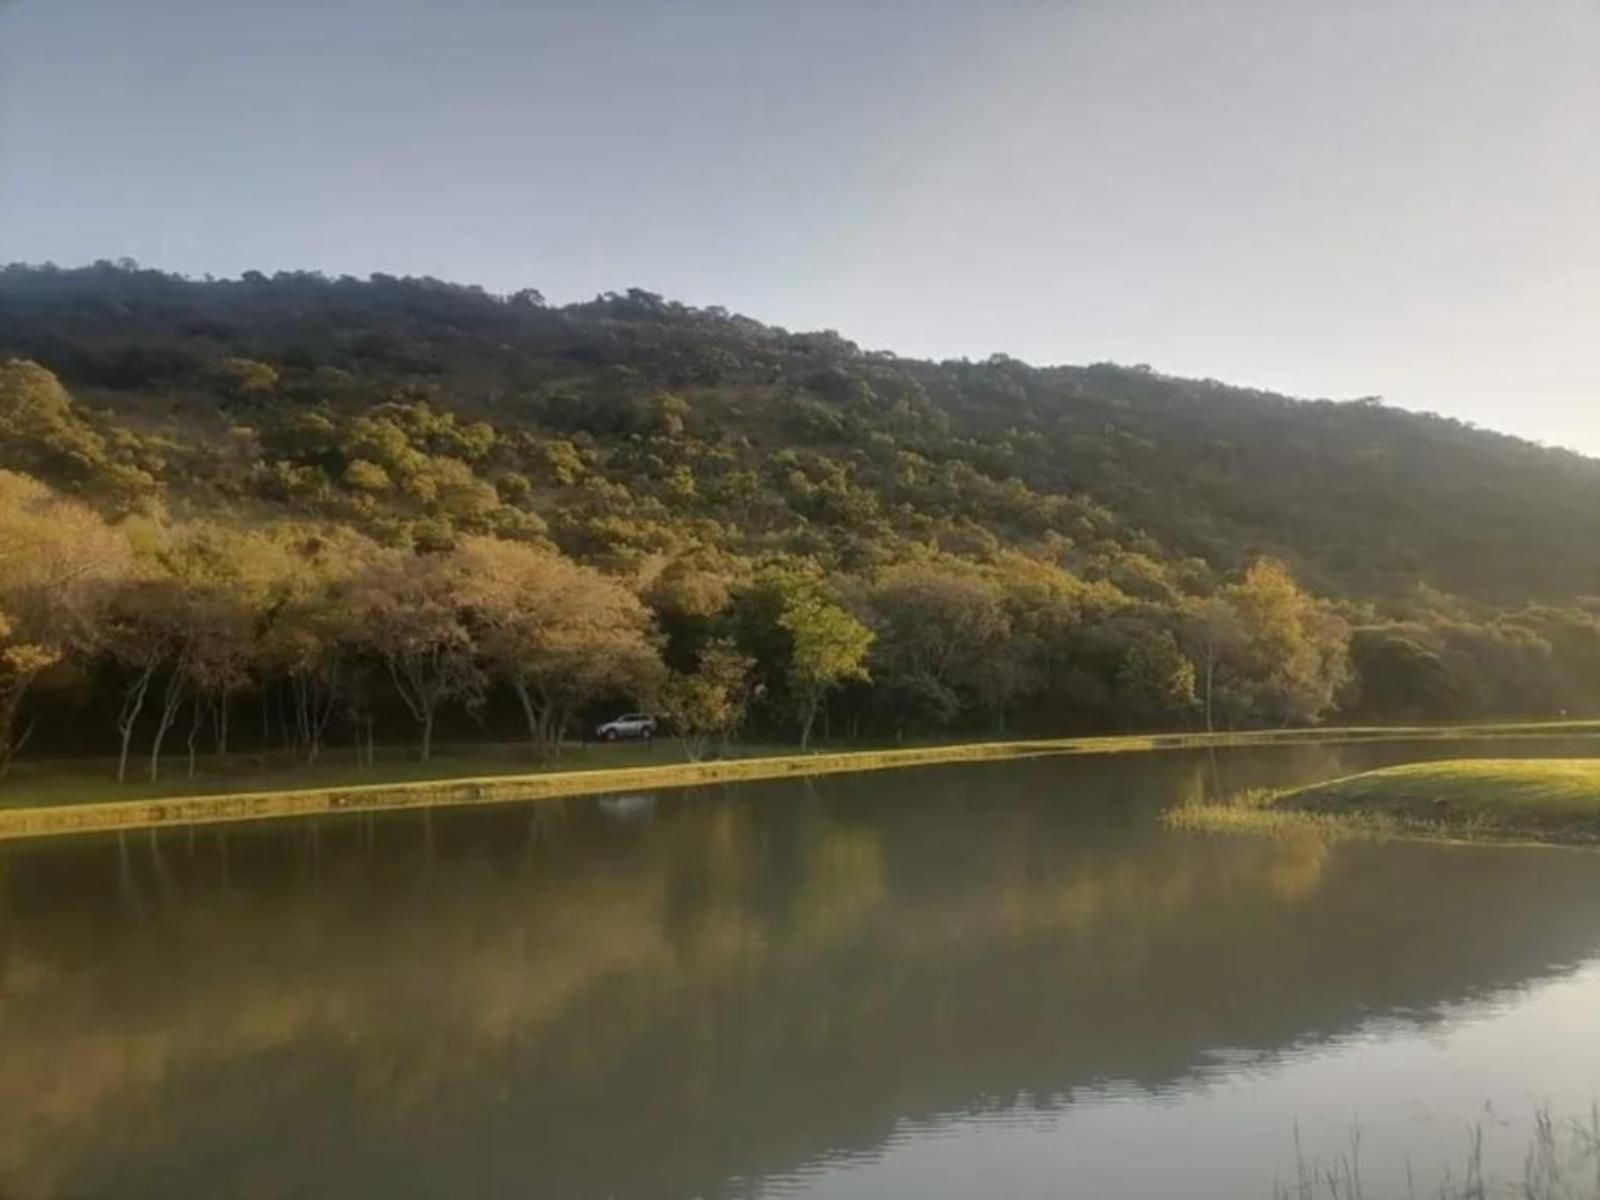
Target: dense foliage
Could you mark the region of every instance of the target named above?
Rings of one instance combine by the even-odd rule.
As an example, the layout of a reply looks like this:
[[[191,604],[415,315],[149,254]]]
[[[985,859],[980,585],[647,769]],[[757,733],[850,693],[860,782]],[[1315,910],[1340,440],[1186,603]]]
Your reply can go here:
[[[76,270],[12,267],[0,272],[0,738],[7,753],[34,727],[27,710],[102,714],[107,748],[150,750],[152,772],[173,734],[190,746],[229,746],[229,712],[248,712],[253,737],[315,757],[333,728],[362,745],[412,724],[425,754],[438,717],[517,724],[544,753],[605,706],[648,704],[667,714],[696,753],[743,726],[836,737],[1304,723],[1341,713],[1380,720],[1539,715],[1600,706],[1600,525],[1600,462],[1371,403],[1312,403],[1112,366],[1036,369],[1008,359],[932,364],[865,352],[833,333],[796,334],[634,290],[556,309],[531,290],[505,298],[432,280],[285,275],[199,282],[116,264]]]

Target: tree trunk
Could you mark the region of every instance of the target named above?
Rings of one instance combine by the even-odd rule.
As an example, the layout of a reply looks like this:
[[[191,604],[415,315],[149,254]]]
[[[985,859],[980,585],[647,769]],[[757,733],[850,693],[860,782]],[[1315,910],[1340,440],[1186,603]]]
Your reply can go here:
[[[426,763],[430,761],[434,719],[434,711],[431,707],[426,709],[422,718],[422,733],[420,761]]]
[[[26,739],[26,734],[20,739],[15,736],[15,724],[27,682],[16,682],[0,698],[0,779],[4,778],[8,772],[14,757]]]
[[[534,706],[531,693],[525,680],[514,676],[509,682],[523,710],[531,744],[536,756],[542,752],[543,735],[539,712]]]
[[[197,693],[194,700],[193,714],[187,738],[187,779],[194,780],[196,773],[196,742],[206,714],[206,708],[201,695]]]
[[[14,733],[14,726],[4,735],[6,739],[3,745],[0,745],[0,782],[7,777],[15,759],[29,741],[37,724],[31,720],[19,735]]]
[[[803,753],[808,750],[811,733],[816,718],[818,705],[816,701],[812,700],[808,704],[803,717],[800,745],[800,749]]]
[[[16,733],[16,723],[23,699],[38,674],[37,670],[23,669],[13,676],[0,695],[0,780],[5,777],[15,756],[31,734],[32,726],[19,737]]]
[[[314,759],[315,750],[311,743],[311,684],[306,674],[296,670],[290,676],[288,683],[296,742],[307,751],[308,761]]]
[[[274,710],[280,733],[281,748],[288,750],[292,748],[292,734],[283,698],[283,690],[281,686],[269,686],[269,698]]]
[[[230,695],[226,691],[219,696],[214,712],[214,720],[216,747],[217,758],[226,758],[228,749]]]
[[[339,695],[338,678],[336,668],[331,668],[324,687],[320,688],[320,695],[317,699],[313,713],[314,721],[309,760],[314,763],[320,754],[328,726],[336,707],[336,701]]]
[[[317,672],[297,671],[291,679],[297,734],[308,764],[314,764],[318,761],[338,693],[335,677],[321,678]]]
[[[130,752],[130,746],[133,724],[137,717],[137,709],[128,722],[120,728],[120,746],[119,761],[117,773],[117,782],[121,783],[126,781],[127,765]]]
[[[149,686],[157,666],[157,662],[150,662],[141,671],[134,682],[127,687],[117,718],[116,726],[120,735],[120,751],[117,778],[118,783],[125,781],[133,731],[146,699]]]
[[[164,692],[158,727],[152,745],[149,774],[151,783],[158,782],[160,753],[166,736],[175,720],[183,698],[183,672],[184,664],[181,660],[176,666]]]
[[[1214,733],[1213,706],[1215,659],[1215,651],[1214,644],[1208,641],[1207,645],[1206,668],[1206,685],[1205,712],[1206,728],[1208,733]]]

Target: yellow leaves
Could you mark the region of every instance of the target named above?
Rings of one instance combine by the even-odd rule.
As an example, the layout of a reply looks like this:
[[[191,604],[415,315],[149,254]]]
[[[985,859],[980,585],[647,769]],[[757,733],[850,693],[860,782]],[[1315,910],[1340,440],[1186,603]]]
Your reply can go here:
[[[556,482],[564,486],[575,485],[587,472],[587,466],[582,454],[572,442],[563,439],[542,443],[539,449],[545,469]]]
[[[7,471],[0,471],[0,589],[11,592],[28,588],[50,590],[65,587],[77,581],[125,569],[129,556],[128,541],[121,530],[110,526],[88,506],[61,497],[33,478]]]
[[[125,430],[114,431],[110,442],[77,412],[69,394],[51,372],[29,360],[0,361],[0,446],[10,464],[133,504],[159,487],[152,472],[161,466],[161,445],[157,439],[142,437]]]
[[[359,492],[372,493],[381,493],[389,491],[393,486],[393,481],[383,466],[371,461],[357,458],[347,465],[343,474],[343,482],[346,487]]]
[[[12,436],[48,433],[63,428],[76,420],[70,395],[50,371],[29,360],[11,359],[0,363],[0,429]]]
[[[239,398],[257,398],[271,395],[276,390],[279,380],[278,371],[268,364],[243,357],[226,357],[219,362],[215,371],[215,377],[219,386],[226,394]]]
[[[724,572],[702,567],[692,562],[680,559],[669,563],[650,583],[647,592],[652,607],[659,611],[682,616],[708,618],[724,611],[730,602],[729,576]]]
[[[14,644],[0,647],[0,691],[4,690],[13,680],[28,679],[63,659],[63,652],[59,649],[31,643]],[[6,636],[7,629],[0,625],[0,638]]]

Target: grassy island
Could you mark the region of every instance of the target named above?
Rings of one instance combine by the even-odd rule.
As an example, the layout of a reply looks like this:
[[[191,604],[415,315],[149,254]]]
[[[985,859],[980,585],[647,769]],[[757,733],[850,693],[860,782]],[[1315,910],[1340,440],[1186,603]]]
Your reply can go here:
[[[1170,823],[1178,827],[1275,833],[1318,830],[1334,835],[1416,834],[1457,839],[1528,841],[1569,844],[1600,844],[1600,759],[1551,759],[1543,760],[1465,760],[1419,763],[1377,770],[1291,791],[1250,793],[1226,804],[1191,807],[1171,813]]]

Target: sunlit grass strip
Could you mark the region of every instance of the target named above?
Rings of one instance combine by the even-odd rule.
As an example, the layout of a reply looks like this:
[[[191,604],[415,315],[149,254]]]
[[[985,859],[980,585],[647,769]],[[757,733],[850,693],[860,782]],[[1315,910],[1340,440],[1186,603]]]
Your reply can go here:
[[[0,809],[0,841],[178,825],[238,822],[352,812],[524,802],[567,797],[969,762],[984,762],[1057,755],[1138,753],[1159,750],[1247,747],[1303,743],[1336,743],[1600,734],[1600,722],[1560,722],[1441,727],[1363,727],[1208,734],[1196,733],[987,742],[869,751],[830,752],[613,769],[562,771],[398,783],[243,792],[182,797]]]
[[[1293,811],[1275,805],[1280,793],[1263,791],[1221,802],[1183,805],[1166,810],[1161,817],[1168,828],[1196,832],[1260,836],[1283,839],[1313,836],[1330,840],[1376,839],[1405,834],[1408,830],[1393,820],[1370,815],[1314,813]],[[1413,832],[1439,833],[1432,828]]]
[[[1168,825],[1185,829],[1283,836],[1312,831],[1335,837],[1406,835],[1473,841],[1504,841],[1600,845],[1600,759],[1550,760],[1470,760],[1414,764],[1372,771],[1292,791],[1244,794],[1227,803],[1188,806],[1168,812]]]

